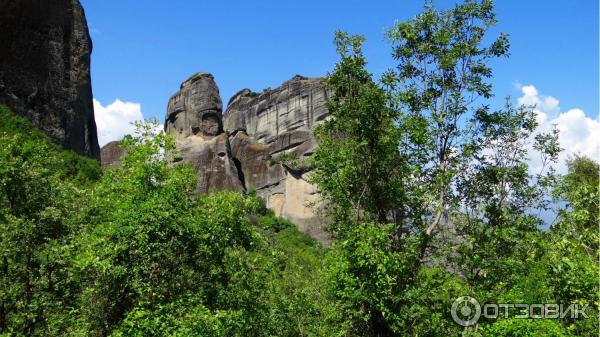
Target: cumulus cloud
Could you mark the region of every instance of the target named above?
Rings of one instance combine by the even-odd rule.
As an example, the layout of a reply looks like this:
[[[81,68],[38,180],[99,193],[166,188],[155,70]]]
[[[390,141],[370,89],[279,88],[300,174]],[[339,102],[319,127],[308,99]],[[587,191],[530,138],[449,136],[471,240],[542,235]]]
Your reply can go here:
[[[560,107],[559,100],[554,97],[541,95],[535,86],[531,85],[517,85],[523,95],[518,100],[519,105],[535,105],[535,110],[539,126],[540,132],[550,132],[555,125],[559,132],[559,141],[563,151],[560,156],[557,168],[559,173],[566,173],[566,160],[577,155],[583,155],[591,158],[597,160],[600,153],[600,120],[591,118],[584,113],[581,109],[575,108],[563,112]],[[535,173],[541,166],[541,161],[536,154],[532,151],[531,158],[531,167]]]
[[[136,121],[143,121],[143,116],[141,110],[141,106],[139,103],[125,102],[117,99],[112,103],[104,107],[98,100],[94,99],[93,101],[95,113],[95,117],[98,133],[100,147],[112,141],[121,140],[125,135],[134,133],[134,128],[132,123]]]

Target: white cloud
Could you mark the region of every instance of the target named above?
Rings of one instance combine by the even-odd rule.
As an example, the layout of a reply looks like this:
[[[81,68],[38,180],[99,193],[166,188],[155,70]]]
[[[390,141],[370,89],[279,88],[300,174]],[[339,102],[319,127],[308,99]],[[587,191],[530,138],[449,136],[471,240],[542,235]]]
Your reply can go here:
[[[94,98],[93,103],[94,103],[95,117],[98,133],[99,143],[101,147],[109,142],[122,139],[125,135],[134,133],[134,128],[132,123],[136,121],[143,121],[143,116],[141,110],[141,106],[139,103],[125,102],[117,99],[112,103],[105,107],[98,101]]]
[[[559,131],[559,141],[563,150],[559,158],[559,162],[557,169],[559,173],[566,173],[566,160],[576,155],[583,155],[599,161],[600,147],[600,120],[591,118],[584,113],[581,109],[574,108],[565,112],[561,112],[559,100],[554,97],[541,95],[533,85],[517,85],[523,95],[518,100],[519,105],[536,105],[534,110],[536,113],[540,132],[547,132],[551,131],[554,124]],[[532,153],[531,160],[532,172],[538,171],[541,166],[541,161],[538,156]]]

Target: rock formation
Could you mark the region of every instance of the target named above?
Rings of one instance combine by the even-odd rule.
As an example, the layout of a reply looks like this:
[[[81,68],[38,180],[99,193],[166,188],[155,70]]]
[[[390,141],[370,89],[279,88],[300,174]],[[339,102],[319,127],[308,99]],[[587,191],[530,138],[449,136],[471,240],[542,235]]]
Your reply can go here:
[[[305,161],[316,145],[312,135],[312,126],[329,116],[325,105],[327,94],[323,87],[322,79],[297,76],[276,88],[257,93],[244,89],[232,97],[224,115],[218,88],[212,75],[199,72],[183,82],[179,91],[169,99],[164,130],[176,138],[179,156],[176,160],[193,164],[198,176],[198,192],[209,193],[216,190],[255,191],[275,213],[298,224],[301,230],[322,242],[328,240],[321,220],[315,211],[319,199],[316,188],[307,181],[310,170]]]
[[[92,45],[83,8],[78,0],[0,0],[0,104],[5,104],[16,113],[25,117],[50,136],[52,140],[63,147],[93,158],[99,158],[100,154],[94,117],[90,73],[90,57]]]
[[[205,136],[193,135],[177,141],[178,154],[181,156],[176,160],[191,163],[197,173],[198,180],[197,183],[197,191],[203,193],[209,193],[215,190],[221,190],[244,191],[244,186],[234,159],[232,155],[229,140],[225,132],[215,136]]]
[[[222,118],[222,102],[220,97],[219,90],[211,74],[200,72],[192,76],[181,85],[180,90],[170,98],[167,110],[167,114],[165,124],[165,131],[174,135],[176,139],[180,139],[194,135],[203,136],[215,136],[223,133]]]
[[[121,159],[126,153],[124,149],[120,147],[120,141],[112,141],[103,146],[100,151],[101,153],[101,166],[103,169],[107,169],[111,167],[117,167],[121,165]]]
[[[268,207],[274,210],[275,214],[297,223],[302,231],[321,241],[327,240],[321,219],[315,212],[318,200],[316,188],[308,182],[307,178],[310,173],[310,168],[306,166],[306,160],[316,145],[312,135],[312,127],[329,115],[326,107],[327,93],[323,87],[322,79],[296,76],[275,89],[268,89],[260,93],[254,93],[246,88],[233,96],[224,115],[224,129],[229,132],[233,156],[238,161],[242,171],[246,188],[255,190],[260,197],[264,198]]]
[[[176,160],[191,163],[197,173],[198,179],[197,192],[208,193],[214,190],[226,190],[243,191],[244,187],[231,151],[229,140],[222,127],[222,103],[218,88],[211,74],[203,73],[197,73],[184,82],[177,93],[170,98],[168,105],[165,123],[165,131],[173,135],[176,139],[179,156]]]
[[[271,143],[281,136],[293,131],[303,131],[311,134],[312,126],[327,117],[328,113],[325,104],[327,97],[323,86],[322,79],[316,78],[309,79],[297,75],[284,83],[276,89],[268,89],[260,93],[254,93],[247,89],[240,91],[230,99],[224,119],[224,129],[230,132],[241,130],[245,131],[259,142],[265,144]]]

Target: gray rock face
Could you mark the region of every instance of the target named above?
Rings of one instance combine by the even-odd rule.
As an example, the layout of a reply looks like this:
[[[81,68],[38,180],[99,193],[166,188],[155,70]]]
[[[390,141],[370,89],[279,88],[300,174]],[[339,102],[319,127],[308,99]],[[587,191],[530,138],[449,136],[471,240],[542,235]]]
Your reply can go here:
[[[169,101],[165,124],[165,130],[175,136],[176,139],[182,139],[191,135],[206,136],[215,136],[223,133],[222,116],[222,102],[220,97],[219,90],[212,75],[200,72],[194,75],[184,82],[182,84],[179,92],[172,96]]]
[[[178,161],[192,164],[197,173],[198,181],[197,192],[208,193],[217,190],[247,191],[254,188],[258,194],[275,213],[296,223],[302,231],[323,242],[329,241],[323,227],[323,223],[315,210],[318,206],[319,197],[315,187],[307,181],[311,169],[304,164],[306,157],[311,154],[316,144],[312,136],[312,127],[329,115],[325,105],[327,96],[322,79],[311,79],[297,76],[275,89],[268,89],[260,93],[254,93],[247,89],[242,90],[232,98],[224,116],[218,88],[212,75],[199,72],[182,83],[180,91],[171,97],[168,105],[165,124],[165,131],[175,136],[179,155]]]
[[[323,86],[323,79],[296,76],[275,89],[268,89],[260,93],[254,93],[246,88],[232,97],[224,115],[224,129],[229,132],[233,156],[238,161],[243,173],[245,187],[255,189],[258,195],[265,199],[267,206],[274,210],[275,214],[288,219],[298,224],[300,230],[323,242],[328,241],[329,237],[323,229],[324,223],[317,213],[319,197],[315,186],[309,183],[310,168],[306,166],[306,160],[312,153],[316,145],[311,129],[330,114],[325,105],[327,98],[327,93]]]
[[[222,127],[222,104],[218,88],[211,74],[203,73],[198,73],[183,82],[178,92],[171,97],[168,104],[165,125],[165,131],[175,137],[179,154],[177,160],[192,164],[197,173],[198,179],[197,191],[201,193],[209,193],[216,190],[224,190],[243,191],[244,187],[232,154],[229,140]]]
[[[298,158],[314,147],[314,142],[309,134],[303,132],[295,133],[296,137],[308,137],[309,139],[299,145],[282,152],[281,148],[287,148],[288,140],[294,139],[294,135],[285,134],[269,145],[260,143],[255,140],[243,131],[238,131],[230,137],[233,158],[239,163],[246,188],[256,190],[257,195],[263,198],[269,208],[273,210],[275,214],[296,223],[301,231],[308,234],[317,240],[324,243],[329,241],[329,236],[324,230],[324,222],[317,212],[319,208],[319,196],[315,187],[307,181],[311,171],[301,164],[295,166],[282,158],[286,155],[292,155]]]
[[[14,112],[27,118],[34,125],[49,135],[52,140],[63,147],[93,158],[100,158],[93,106],[90,73],[90,59],[92,44],[83,8],[78,0],[0,0],[0,104],[5,104]]]
[[[260,93],[254,93],[247,89],[240,91],[231,98],[224,116],[224,129],[230,132],[242,130],[259,142],[265,144],[273,143],[280,136],[292,131],[304,131],[310,134],[313,126],[328,116],[328,112],[325,106],[327,94],[323,87],[323,80],[319,78],[306,78],[297,75],[284,83],[276,89],[268,89]]]
[[[121,165],[121,159],[126,153],[125,149],[122,148],[119,141],[113,141],[108,143],[101,148],[101,168],[106,169],[113,167],[117,167]]]
[[[222,190],[239,191],[244,191],[244,186],[233,157],[231,151],[229,140],[225,132],[215,136],[211,136],[205,137],[194,135],[178,140],[177,145],[178,152],[180,156],[177,160],[192,164],[197,174],[197,192],[208,194],[214,191]]]

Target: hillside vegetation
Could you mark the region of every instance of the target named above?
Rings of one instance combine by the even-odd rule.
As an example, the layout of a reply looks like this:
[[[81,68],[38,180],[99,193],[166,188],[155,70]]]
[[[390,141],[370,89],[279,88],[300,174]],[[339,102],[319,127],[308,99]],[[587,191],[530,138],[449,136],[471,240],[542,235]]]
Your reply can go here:
[[[314,169],[311,179],[319,187],[333,241],[324,247],[298,231],[295,225],[275,216],[257,196],[230,192],[195,195],[196,177],[190,165],[172,164],[177,152],[172,137],[164,133],[154,134],[155,124],[139,123],[137,136],[127,136],[121,143],[126,153],[121,166],[101,171],[98,163],[59,148],[22,118],[0,106],[0,336],[474,336],[533,337],[597,336],[599,300],[599,164],[590,158],[574,157],[568,164],[569,172],[561,177],[553,169],[560,151],[557,132],[539,133],[533,107],[515,107],[509,99],[501,110],[492,110],[487,101],[492,97],[490,60],[507,56],[510,44],[505,34],[490,40],[486,33],[496,22],[491,1],[467,1],[441,13],[429,5],[413,20],[396,24],[388,33],[396,63],[377,83],[367,69],[362,47],[364,37],[338,32],[334,41],[341,59],[327,78],[330,117],[314,130],[319,144],[309,163]],[[468,295],[482,303],[587,305],[587,316],[519,319],[517,307],[495,319],[484,317],[466,326],[458,324],[450,311],[456,298]],[[543,172],[532,172],[528,165],[529,147],[545,162]],[[549,230],[544,228],[540,213],[563,204]]]
[[[317,279],[321,273],[321,262],[326,251],[287,222],[277,218],[256,197],[224,192],[208,196],[192,196],[196,177],[189,166],[170,166],[167,153],[174,149],[172,140],[164,134],[155,137],[143,132],[139,138],[128,138],[122,142],[129,152],[121,167],[101,173],[98,163],[60,149],[24,119],[13,115],[5,108],[0,108],[0,233],[0,331],[6,336],[253,336],[287,335],[301,329],[326,332],[319,319],[326,307]]]

